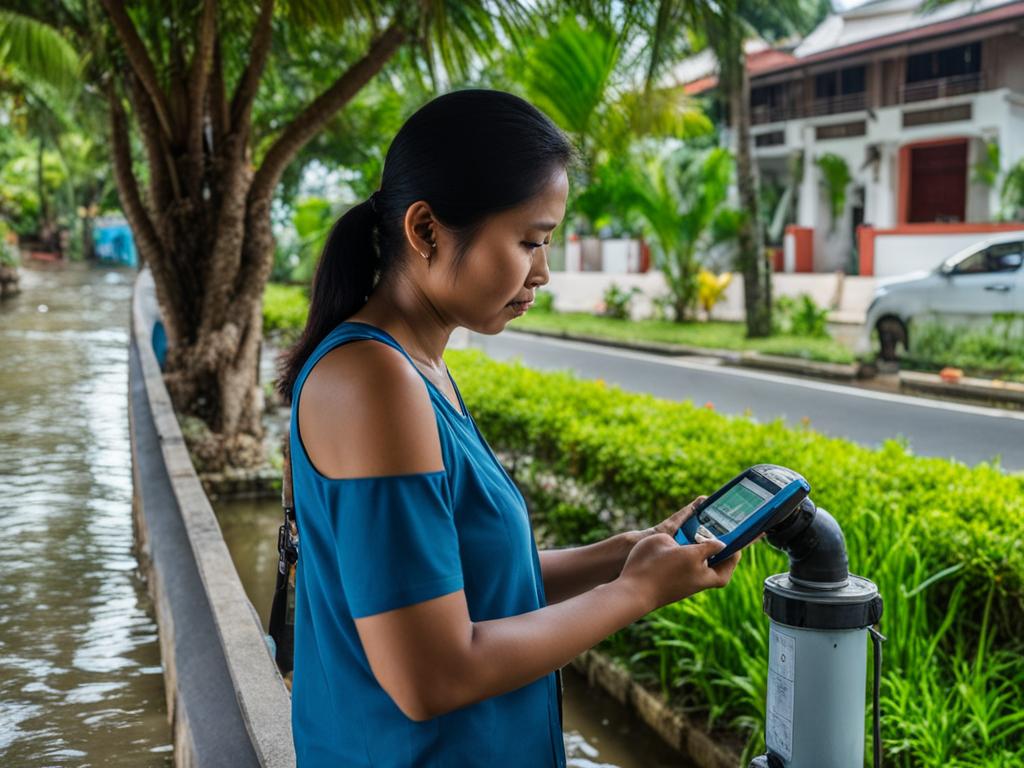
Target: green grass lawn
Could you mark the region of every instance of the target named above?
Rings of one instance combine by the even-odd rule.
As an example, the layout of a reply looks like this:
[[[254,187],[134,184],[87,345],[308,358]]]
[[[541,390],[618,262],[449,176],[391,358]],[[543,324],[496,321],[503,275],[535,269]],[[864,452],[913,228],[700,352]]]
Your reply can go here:
[[[810,360],[839,363],[852,363],[856,358],[850,349],[832,339],[785,335],[778,335],[763,339],[746,339],[745,324],[716,321],[678,324],[670,321],[648,320],[630,321],[598,316],[580,312],[551,312],[531,309],[527,314],[510,322],[508,328],[531,330],[541,330],[582,334],[623,341],[650,341],[726,350],[750,350],[768,354],[802,358]]]

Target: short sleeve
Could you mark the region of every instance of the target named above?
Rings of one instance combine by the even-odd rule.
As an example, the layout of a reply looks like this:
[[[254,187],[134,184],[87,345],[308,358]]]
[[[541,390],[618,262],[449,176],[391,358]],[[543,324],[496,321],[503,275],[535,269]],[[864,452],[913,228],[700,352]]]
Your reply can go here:
[[[335,524],[338,563],[344,593],[353,617],[360,618],[435,598],[464,588],[457,533],[444,469],[436,472],[374,477],[333,479],[328,490],[336,497],[329,500]]]

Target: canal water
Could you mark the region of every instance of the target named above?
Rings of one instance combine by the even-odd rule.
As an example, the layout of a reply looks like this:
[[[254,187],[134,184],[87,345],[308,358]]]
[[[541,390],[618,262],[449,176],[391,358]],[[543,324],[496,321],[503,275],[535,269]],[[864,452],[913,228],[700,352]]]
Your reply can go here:
[[[144,768],[172,766],[172,736],[167,720],[156,623],[133,547],[131,461],[127,409],[129,314],[134,269],[59,265],[21,269],[21,294],[0,302],[0,526],[4,556],[0,568],[0,765],[15,768],[118,766]]]
[[[583,677],[572,668],[567,666],[564,673],[564,731],[569,768],[688,768],[689,764],[668,747],[637,718],[604,693],[590,688]],[[244,587],[266,627],[273,593],[277,568],[277,531],[281,521],[281,506],[277,499],[258,500],[226,500],[213,502],[221,528]]]

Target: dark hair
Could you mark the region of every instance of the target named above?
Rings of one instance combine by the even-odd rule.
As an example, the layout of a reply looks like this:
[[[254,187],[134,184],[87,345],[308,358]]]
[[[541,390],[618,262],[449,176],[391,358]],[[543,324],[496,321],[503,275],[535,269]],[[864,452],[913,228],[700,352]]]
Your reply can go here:
[[[443,94],[421,107],[403,124],[386,153],[380,188],[368,200],[353,206],[333,224],[314,274],[308,318],[299,340],[284,353],[275,387],[286,402],[291,403],[293,386],[305,361],[329,332],[363,306],[376,284],[392,270],[402,268],[405,214],[411,204],[420,200],[428,202],[439,221],[456,236],[455,270],[489,216],[518,205],[540,192],[558,166],[567,168],[577,157],[568,138],[545,114],[518,96],[497,90],[469,89]]]

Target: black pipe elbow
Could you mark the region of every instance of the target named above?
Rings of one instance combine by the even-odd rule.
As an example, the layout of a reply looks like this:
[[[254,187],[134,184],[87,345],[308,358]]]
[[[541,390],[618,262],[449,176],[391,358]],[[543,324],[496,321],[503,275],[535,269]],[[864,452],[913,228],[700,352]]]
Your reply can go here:
[[[849,565],[844,536],[840,527],[833,517],[824,509],[816,507],[810,498],[805,498],[793,513],[767,530],[768,543],[788,553],[790,560],[790,577],[795,584],[823,589],[834,589],[846,585],[849,577]]]

